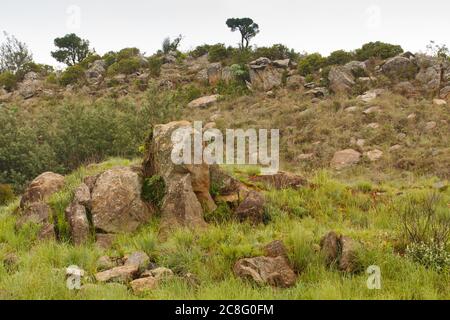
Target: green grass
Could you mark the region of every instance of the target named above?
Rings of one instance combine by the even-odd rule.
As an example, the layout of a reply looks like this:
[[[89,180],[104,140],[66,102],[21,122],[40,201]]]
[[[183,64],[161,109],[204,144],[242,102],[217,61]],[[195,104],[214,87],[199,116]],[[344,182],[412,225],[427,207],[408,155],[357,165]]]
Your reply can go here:
[[[241,224],[229,219],[212,222],[206,230],[200,232],[181,229],[171,234],[163,242],[158,236],[159,222],[157,218],[134,234],[119,236],[110,250],[100,250],[92,244],[75,248],[66,242],[40,242],[36,240],[37,228],[30,225],[16,232],[14,211],[18,201],[0,209],[0,295],[0,299],[238,299],[450,299],[450,274],[449,270],[439,273],[411,261],[396,252],[396,244],[401,235],[399,211],[405,198],[414,195],[418,188],[431,190],[434,180],[417,178],[405,183],[398,180],[380,184],[369,183],[365,180],[343,183],[331,178],[327,172],[318,172],[311,180],[312,186],[298,190],[272,191],[267,192],[268,204],[271,221],[268,225],[253,226],[245,223]],[[127,286],[115,284],[96,284],[93,277],[97,270],[96,262],[99,257],[106,254],[116,258],[137,250],[145,251],[157,265],[171,268],[177,276],[163,283],[156,289],[142,296],[135,296]],[[287,247],[290,261],[299,275],[296,286],[288,289],[276,289],[269,287],[261,287],[235,277],[231,271],[236,259],[261,255],[263,246],[273,240],[283,240]],[[364,272],[353,275],[345,275],[333,268],[327,268],[323,258],[316,249],[322,236],[331,230],[350,236],[362,243],[364,249],[360,254],[360,263],[364,270],[371,265],[379,265],[382,273],[382,290],[368,290],[366,286],[367,276]],[[94,174],[117,165],[128,165],[134,162],[114,159],[100,165],[81,168],[68,177],[65,188],[51,199],[52,208],[62,215],[64,206],[70,202],[74,190],[84,176]],[[78,292],[68,290],[65,285],[64,268],[74,264],[86,270],[85,288]],[[1,262],[12,254],[18,258],[12,265]],[[450,190],[441,193],[445,205],[450,203]],[[189,281],[184,277],[186,273],[195,274],[196,282]],[[373,191],[381,192],[375,197]]]

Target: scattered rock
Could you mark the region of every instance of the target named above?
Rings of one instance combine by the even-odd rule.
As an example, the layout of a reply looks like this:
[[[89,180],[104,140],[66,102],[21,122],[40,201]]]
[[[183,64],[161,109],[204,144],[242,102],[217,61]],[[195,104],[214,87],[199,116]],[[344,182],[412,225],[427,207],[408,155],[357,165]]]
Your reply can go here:
[[[374,106],[369,108],[362,112],[366,115],[369,115],[374,113],[378,113],[381,112],[381,108],[377,106]]]
[[[272,175],[261,175],[253,176],[248,179],[252,182],[262,183],[271,188],[274,188],[278,190],[287,189],[289,188],[296,189],[300,188],[306,185],[307,182],[305,178],[291,173],[281,171],[276,174]]]
[[[356,164],[360,161],[361,157],[361,153],[358,152],[352,149],[348,149],[340,151],[339,151],[335,153],[333,158],[331,161],[331,167],[337,170],[341,170]]]
[[[440,182],[436,182],[433,186],[433,188],[438,190],[442,192],[447,190],[448,188],[448,182],[444,181],[438,181]]]
[[[441,99],[434,99],[433,102],[434,105],[441,106],[446,106],[447,104],[447,102],[445,100]]]
[[[131,281],[138,275],[139,271],[138,266],[134,265],[127,265],[125,266],[121,266],[105,271],[96,274],[95,277],[98,282],[116,282],[127,283]]]
[[[147,278],[143,278],[135,280],[129,283],[132,289],[134,294],[139,295],[155,289],[158,285],[158,280],[153,277],[145,277]]]
[[[220,95],[210,95],[212,96],[207,96],[199,98],[189,103],[188,106],[190,108],[206,108],[216,103],[220,97]]]
[[[235,275],[241,278],[251,280],[260,285],[270,285],[274,287],[286,288],[294,286],[296,281],[296,275],[287,262],[283,257],[280,256],[275,258],[269,257],[259,257],[243,259],[239,260],[235,265],[233,269]]]
[[[335,66],[330,69],[328,79],[330,83],[330,88],[333,92],[337,94],[341,93],[350,94],[355,83],[355,78],[349,70],[344,67],[340,66]]]
[[[383,152],[379,150],[375,149],[376,150],[369,151],[365,153],[365,154],[370,161],[374,162],[380,160],[383,156]]]
[[[377,123],[371,123],[366,126],[370,129],[377,129],[381,126]]]
[[[90,226],[87,214],[86,208],[82,205],[74,201],[66,210],[66,219],[69,225],[70,230],[73,243],[76,245],[82,245],[87,243],[89,239],[90,233]]]
[[[408,121],[409,120],[413,120],[417,118],[415,117],[417,117],[415,113],[413,113],[407,116]]]
[[[104,271],[104,270],[108,270],[114,268],[116,265],[109,256],[103,256],[98,259],[96,264],[98,269]]]
[[[140,271],[144,271],[148,266],[150,262],[150,259],[146,253],[141,251],[138,251],[124,257],[124,265],[127,266],[134,265],[132,266],[137,266]]]
[[[397,144],[398,145],[395,145],[391,147],[390,147],[389,151],[392,152],[398,151],[398,150],[402,149],[402,146]]]
[[[20,207],[23,208],[28,204],[39,202],[45,202],[50,196],[59,191],[63,188],[64,184],[64,176],[51,172],[47,172],[42,174],[32,181],[24,193],[21,200]]]
[[[345,112],[352,113],[356,112],[360,109],[358,107],[354,106],[350,107],[349,107],[344,110]]]
[[[263,196],[259,192],[255,191],[250,191],[245,199],[239,206],[236,210],[235,213],[239,221],[243,222],[247,220],[255,224],[261,223],[265,222],[265,218],[264,214],[265,208],[265,200]]]
[[[400,56],[396,56],[387,60],[381,67],[382,73],[391,79],[396,81],[413,79],[416,75],[418,71],[418,66],[414,62],[414,61],[405,57]]]
[[[159,281],[167,279],[172,278],[174,275],[173,271],[167,268],[161,267],[144,272],[141,276],[142,277],[152,277]]]
[[[432,122],[427,122],[425,126],[425,130],[428,131],[434,130],[437,126],[437,123],[434,121],[430,121]]]
[[[337,266],[339,270],[344,272],[351,273],[356,272],[358,268],[357,254],[356,253],[359,248],[359,244],[350,238],[345,236],[340,236],[332,231],[323,237],[320,244],[322,253],[323,253],[326,261],[327,266]]]
[[[250,70],[250,80],[252,88],[256,90],[270,91],[271,90],[282,85],[283,72],[283,68],[276,68],[268,58],[262,57],[254,61],[250,62],[249,66]]]
[[[283,242],[279,240],[277,240],[270,243],[264,247],[264,250],[265,256],[274,258],[279,257],[284,257],[287,261],[288,257],[287,250]]]

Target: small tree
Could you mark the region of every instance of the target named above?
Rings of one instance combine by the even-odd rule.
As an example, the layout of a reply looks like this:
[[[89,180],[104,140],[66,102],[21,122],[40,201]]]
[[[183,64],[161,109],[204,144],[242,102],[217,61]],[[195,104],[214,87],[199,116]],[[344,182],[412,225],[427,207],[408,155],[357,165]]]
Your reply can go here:
[[[71,33],[61,38],[56,38],[54,41],[55,46],[60,49],[51,53],[52,57],[56,59],[59,62],[67,64],[68,66],[72,66],[82,61],[91,54],[89,47],[89,41],[82,39],[75,34]]]
[[[5,41],[0,47],[0,72],[4,72],[8,71],[15,74],[23,69],[25,65],[31,63],[33,59],[31,53],[28,49],[27,45],[8,33],[4,32]]]
[[[241,43],[240,45],[241,49],[248,49],[251,39],[255,37],[259,32],[259,25],[255,23],[251,18],[231,18],[226,21],[227,26],[234,32],[238,29],[241,34]]]
[[[430,42],[427,46],[427,50],[429,54],[442,60],[445,60],[449,58],[450,56],[450,51],[448,47],[444,44],[440,45],[435,43],[437,42],[433,41],[430,41]]]
[[[171,41],[170,37],[165,38],[162,45],[162,50],[164,54],[167,54],[172,51],[177,51],[180,44],[183,39],[183,37],[184,36],[180,35],[179,36],[172,41]]]

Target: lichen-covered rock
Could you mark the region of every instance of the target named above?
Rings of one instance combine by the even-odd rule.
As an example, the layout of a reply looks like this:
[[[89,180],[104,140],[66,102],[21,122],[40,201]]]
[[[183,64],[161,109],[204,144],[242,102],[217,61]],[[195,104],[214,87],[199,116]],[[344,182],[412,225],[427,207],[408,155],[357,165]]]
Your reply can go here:
[[[139,295],[157,288],[158,284],[158,280],[156,278],[152,277],[144,277],[146,278],[137,279],[131,282],[130,281],[130,286],[133,291],[134,294]]]
[[[87,214],[86,208],[82,205],[80,203],[74,202],[66,210],[66,219],[69,225],[70,230],[73,243],[76,245],[82,245],[87,243],[89,239],[90,233],[90,226]]]
[[[243,259],[239,260],[235,265],[233,269],[235,275],[244,279],[251,280],[260,285],[270,285],[274,287],[286,288],[294,286],[296,281],[296,275],[287,262],[285,258],[280,256],[275,258],[271,257],[259,257]]]
[[[355,84],[355,78],[351,72],[344,67],[340,66],[331,67],[328,77],[330,84],[330,88],[334,93],[338,94],[343,93],[348,94],[352,92],[352,89]]]
[[[124,233],[133,232],[140,226],[148,222],[154,213],[153,209],[141,199],[142,180],[138,173],[127,167],[119,167],[107,171],[100,175],[97,180],[91,196],[92,215],[93,223],[96,229],[108,233]]]
[[[124,257],[124,266],[133,265],[137,266],[140,271],[144,271],[148,266],[150,262],[150,259],[146,253],[141,251],[137,251],[139,252],[134,252]]]
[[[361,157],[361,153],[358,152],[352,149],[345,149],[347,150],[342,150],[335,153],[333,158],[331,161],[331,167],[337,170],[340,170],[351,166],[356,164],[360,162]]]
[[[21,208],[25,208],[27,204],[38,202],[45,202],[50,196],[59,191],[63,188],[64,184],[64,176],[51,172],[47,172],[42,174],[32,181],[25,191],[22,197],[20,204]]]
[[[255,224],[261,223],[265,222],[265,200],[262,194],[256,191],[250,191],[245,199],[238,207],[235,212],[237,219],[242,222],[245,221],[249,221]]]
[[[121,266],[105,271],[96,274],[95,277],[98,282],[114,282],[127,283],[131,281],[136,278],[139,272],[138,266],[134,265],[128,265],[126,266]]]
[[[272,65],[272,62],[267,58],[262,57],[249,63],[250,70],[249,72],[252,89],[259,90],[269,91],[273,89],[282,85],[283,73],[284,72],[283,68],[278,68]]]
[[[359,266],[357,252],[360,246],[357,242],[350,238],[345,236],[339,235],[333,231],[331,231],[322,238],[320,245],[323,256],[324,255],[326,263],[329,267],[333,266],[337,267],[340,271],[348,273],[353,273],[357,271]]]
[[[206,108],[216,103],[220,97],[220,95],[210,95],[212,96],[207,96],[196,99],[189,103],[188,106],[190,108]]]

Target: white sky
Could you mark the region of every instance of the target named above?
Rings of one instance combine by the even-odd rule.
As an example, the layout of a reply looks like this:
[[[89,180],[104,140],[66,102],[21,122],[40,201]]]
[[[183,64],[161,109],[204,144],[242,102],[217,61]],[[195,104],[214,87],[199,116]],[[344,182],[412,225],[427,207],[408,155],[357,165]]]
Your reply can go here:
[[[240,36],[236,33],[231,33],[224,23],[228,17],[252,17],[260,26],[261,32],[252,43],[260,46],[281,43],[300,51],[327,53],[339,49],[351,50],[360,47],[364,43],[378,40],[402,45],[404,49],[416,52],[423,51],[430,40],[450,45],[450,0],[413,1],[409,0],[259,0],[129,0],[125,1],[107,0],[0,0],[0,30],[5,30],[28,44],[37,62],[56,65],[50,54],[54,38],[73,32],[89,40],[99,54],[135,45],[149,55],[161,47],[162,40],[167,36],[175,37],[181,33],[185,38],[182,44],[182,49],[189,49],[201,44],[222,42],[228,45],[236,45]]]

